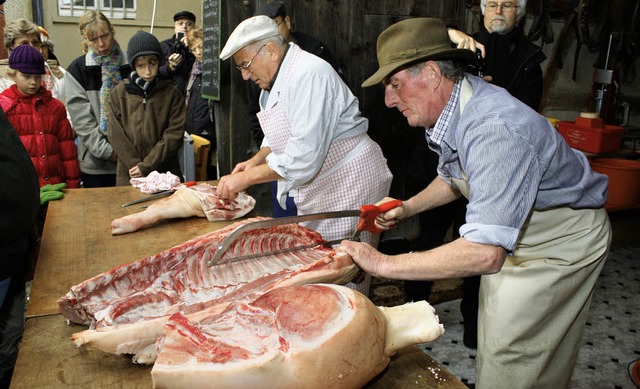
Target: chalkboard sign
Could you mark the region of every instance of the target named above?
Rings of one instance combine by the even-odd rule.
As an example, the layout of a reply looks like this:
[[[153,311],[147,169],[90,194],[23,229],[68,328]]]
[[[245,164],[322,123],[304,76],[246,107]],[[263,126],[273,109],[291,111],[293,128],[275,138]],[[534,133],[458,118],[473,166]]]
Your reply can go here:
[[[203,97],[219,101],[220,99],[220,61],[219,57],[220,47],[220,0],[203,0],[203,50],[202,81],[201,88]]]

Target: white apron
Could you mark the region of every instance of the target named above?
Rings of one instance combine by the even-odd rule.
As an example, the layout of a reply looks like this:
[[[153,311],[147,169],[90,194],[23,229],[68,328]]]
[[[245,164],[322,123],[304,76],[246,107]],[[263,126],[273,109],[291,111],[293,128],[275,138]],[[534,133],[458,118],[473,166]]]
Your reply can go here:
[[[290,196],[294,199],[299,215],[328,211],[358,209],[361,205],[374,203],[388,195],[392,178],[384,157],[378,145],[365,134],[332,142],[324,163],[315,177],[305,185],[289,192]],[[283,152],[288,141],[292,136],[291,125],[285,114],[284,103],[280,101],[272,108],[260,111],[257,116],[272,151],[277,154]],[[337,218],[305,223],[306,226],[320,233],[325,240],[347,238],[353,233],[358,218]],[[289,50],[292,57],[285,69],[281,69],[279,77],[283,78],[283,90],[287,89],[290,74],[295,68],[302,49],[292,45]],[[379,236],[364,232],[360,235],[362,241],[377,246]],[[354,288],[368,296],[370,276]]]
[[[606,260],[611,239],[611,229],[605,209],[573,209],[564,207],[543,211],[532,210],[521,231],[514,254],[507,257],[502,269],[496,274],[482,276],[479,297],[477,374],[476,383],[477,389],[565,388],[569,386],[579,347],[580,338],[586,321],[595,283]],[[461,93],[461,112],[470,96],[470,86],[465,79]],[[469,188],[465,179],[452,179],[465,197],[469,198]]]

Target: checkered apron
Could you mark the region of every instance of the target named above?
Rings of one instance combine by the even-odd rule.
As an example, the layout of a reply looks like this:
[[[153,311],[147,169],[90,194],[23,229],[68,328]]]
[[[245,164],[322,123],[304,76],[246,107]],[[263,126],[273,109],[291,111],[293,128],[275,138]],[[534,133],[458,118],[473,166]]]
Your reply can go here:
[[[354,137],[332,142],[324,163],[314,178],[303,186],[289,192],[296,204],[299,215],[321,212],[357,209],[362,205],[376,202],[388,195],[392,177],[380,148],[368,135],[363,134]],[[273,153],[282,153],[288,140],[292,137],[291,126],[284,112],[284,104],[280,102],[272,108],[261,111],[257,115],[265,135]],[[356,217],[329,219],[305,223],[304,225],[321,233],[325,241],[350,237],[354,231],[357,221]],[[280,70],[280,77],[284,78],[284,91],[302,50],[293,45],[290,49],[291,60],[286,68]],[[365,232],[361,234],[361,240],[376,246],[379,237]],[[353,288],[368,295],[370,278]]]

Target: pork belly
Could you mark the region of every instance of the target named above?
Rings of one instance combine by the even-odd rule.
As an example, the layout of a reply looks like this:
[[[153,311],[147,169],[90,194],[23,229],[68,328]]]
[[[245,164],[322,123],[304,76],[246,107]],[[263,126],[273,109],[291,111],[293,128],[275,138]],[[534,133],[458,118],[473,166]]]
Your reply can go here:
[[[220,311],[200,320],[192,320],[179,313],[173,314],[164,330],[164,335],[158,342],[159,355],[151,372],[155,388],[210,388],[214,382],[216,388],[360,388],[382,371],[396,351],[411,344],[427,342],[437,339],[444,331],[432,307],[424,301],[388,308],[376,308],[370,300],[358,292],[342,286],[316,284],[273,289],[249,302],[237,302]]]

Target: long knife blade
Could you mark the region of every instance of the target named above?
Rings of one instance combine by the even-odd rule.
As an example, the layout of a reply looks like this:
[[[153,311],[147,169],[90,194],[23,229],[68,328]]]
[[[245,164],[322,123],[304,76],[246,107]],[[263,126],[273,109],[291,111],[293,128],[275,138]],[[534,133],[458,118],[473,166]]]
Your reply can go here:
[[[242,234],[248,231],[287,224],[292,224],[309,221],[320,220],[329,218],[356,217],[360,216],[361,210],[349,210],[345,211],[340,211],[317,213],[299,216],[292,216],[248,223],[235,228],[230,234],[225,237],[217,248],[213,258],[208,262],[208,266],[216,265],[221,263],[234,262],[242,259],[242,257],[230,258],[222,259],[223,254],[228,250],[232,243],[236,241]],[[267,255],[270,253],[256,253],[243,259],[245,259]],[[294,247],[293,251],[299,247]]]
[[[137,204],[153,200],[160,198],[169,196],[175,193],[179,189],[185,187],[193,186],[197,184],[196,180],[183,183],[179,184],[169,189],[158,192],[136,200],[130,202],[125,204],[122,204],[121,207],[126,207]]]
[[[167,190],[152,194],[147,196],[121,205],[121,207],[127,207],[133,205],[138,204],[156,199],[169,196],[176,192],[174,191],[176,190]]]
[[[343,240],[347,240],[350,238],[345,238],[343,239],[337,239],[335,240],[316,243],[277,250],[267,252],[263,252],[251,254],[229,258],[224,258],[216,264],[231,263],[244,260],[257,258],[294,252],[308,250],[320,246],[330,247],[343,241]]]

